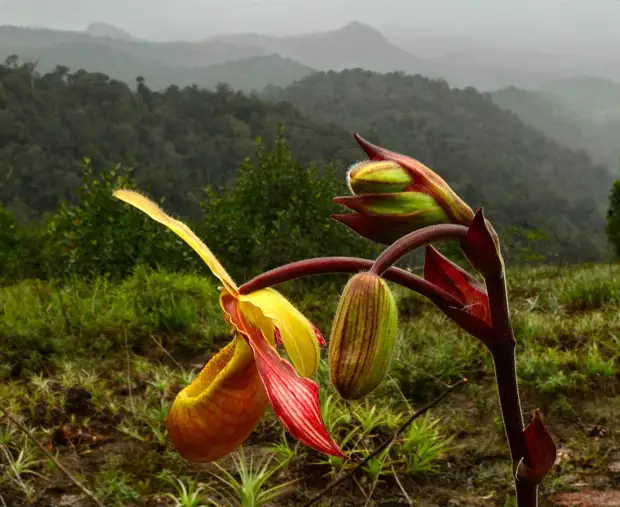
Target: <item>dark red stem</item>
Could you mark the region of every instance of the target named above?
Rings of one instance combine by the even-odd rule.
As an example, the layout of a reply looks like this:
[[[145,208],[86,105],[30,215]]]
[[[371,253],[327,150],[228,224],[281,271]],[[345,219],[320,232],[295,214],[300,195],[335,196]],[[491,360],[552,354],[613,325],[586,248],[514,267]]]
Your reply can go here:
[[[462,225],[450,224],[440,224],[426,227],[405,235],[390,246],[376,259],[371,271],[376,274],[380,275],[401,258],[408,253],[423,245],[436,241],[449,240],[459,240],[465,236],[468,231],[468,227]]]
[[[515,353],[516,343],[510,317],[506,284],[505,273],[485,278],[491,314],[494,339],[490,348],[494,361],[499,398],[503,421],[513,464],[513,474],[520,460],[523,459],[526,465],[531,466],[530,458],[524,432],[524,426],[516,372],[516,357]],[[524,482],[519,482],[515,475],[515,483],[518,507],[537,507],[537,486]]]
[[[247,294],[265,288],[303,277],[326,274],[343,273],[355,273],[369,270],[373,264],[372,260],[350,257],[325,257],[304,260],[287,264],[261,274],[242,285],[239,289],[240,294]],[[462,304],[447,292],[418,276],[399,268],[390,268],[383,274],[384,278],[410,289],[426,297],[441,308],[446,307],[461,308]]]

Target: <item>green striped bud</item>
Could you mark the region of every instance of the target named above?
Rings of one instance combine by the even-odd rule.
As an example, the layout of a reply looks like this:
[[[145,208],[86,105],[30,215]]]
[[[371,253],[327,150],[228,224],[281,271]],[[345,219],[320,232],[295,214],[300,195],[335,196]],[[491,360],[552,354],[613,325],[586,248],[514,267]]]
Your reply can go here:
[[[368,272],[357,274],[349,280],[341,297],[331,331],[329,354],[330,376],[331,382],[344,399],[360,399],[376,388],[387,372],[394,347],[397,330],[397,309],[395,300],[385,281],[377,275]]]
[[[368,194],[376,194],[400,192],[406,191],[410,185],[414,183],[411,173],[398,163],[387,160],[385,161],[363,161],[356,164],[350,168],[347,179],[353,193],[357,195]]]

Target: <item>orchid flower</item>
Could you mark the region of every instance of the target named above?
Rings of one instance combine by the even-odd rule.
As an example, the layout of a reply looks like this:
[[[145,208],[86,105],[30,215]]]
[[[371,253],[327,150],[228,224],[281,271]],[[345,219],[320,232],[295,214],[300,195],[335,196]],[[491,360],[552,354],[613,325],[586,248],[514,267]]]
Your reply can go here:
[[[240,294],[236,284],[207,246],[183,223],[170,217],[156,204],[141,194],[128,190],[116,190],[114,196],[134,206],[170,229],[193,248],[222,283],[219,300],[226,320],[232,330],[233,340],[213,356],[192,383],[179,392],[170,410],[167,422],[168,434],[174,446],[184,458],[191,462],[214,461],[234,451],[246,440],[260,420],[269,402],[275,414],[289,432],[302,443],[322,453],[343,457],[342,451],[329,435],[321,416],[318,397],[318,384],[309,378],[316,370],[319,362],[319,344],[325,343],[317,329],[281,294],[270,288],[258,290],[249,294]],[[279,343],[283,344],[292,364],[282,359],[276,349]]]

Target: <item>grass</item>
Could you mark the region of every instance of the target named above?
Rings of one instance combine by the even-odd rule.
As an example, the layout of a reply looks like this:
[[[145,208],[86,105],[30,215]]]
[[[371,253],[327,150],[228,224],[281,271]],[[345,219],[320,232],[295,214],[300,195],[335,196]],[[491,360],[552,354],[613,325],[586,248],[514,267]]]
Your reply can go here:
[[[298,505],[325,485],[325,481],[352,466],[351,462],[321,456],[299,444],[287,435],[269,410],[241,452],[211,465],[188,465],[171,447],[165,432],[165,418],[176,393],[193,379],[203,364],[230,337],[220,314],[216,284],[198,276],[140,271],[122,283],[77,281],[61,286],[31,280],[0,289],[0,399],[6,409],[17,416],[107,505],[135,506],[278,505]],[[328,428],[355,463],[369,454],[405,417],[463,375],[471,380],[468,388],[419,420],[381,455],[369,462],[355,482],[338,487],[322,504],[326,506],[404,502],[428,507],[458,500],[462,506],[512,505],[510,476],[490,357],[474,339],[463,333],[422,298],[395,288],[401,314],[397,349],[387,379],[365,400],[346,404],[330,389],[325,361],[319,371],[323,415]],[[549,497],[580,482],[601,489],[615,486],[608,464],[620,447],[620,432],[615,423],[620,405],[620,314],[617,310],[620,294],[620,268],[609,264],[566,268],[546,267],[509,271],[508,276],[518,351],[518,372],[526,413],[539,407],[565,456],[541,489],[541,506],[550,505]],[[6,421],[0,418],[0,505],[59,504],[63,497],[80,493]],[[328,324],[338,302],[338,286],[302,293],[297,286],[284,287],[291,299],[329,335]]]

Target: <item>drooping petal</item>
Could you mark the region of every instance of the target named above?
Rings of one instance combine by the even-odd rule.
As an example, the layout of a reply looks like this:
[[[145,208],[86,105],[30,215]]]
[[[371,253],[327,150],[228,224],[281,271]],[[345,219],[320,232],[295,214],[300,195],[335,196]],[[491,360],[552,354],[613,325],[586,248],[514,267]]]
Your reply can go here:
[[[164,225],[174,232],[198,253],[198,254],[209,267],[213,273],[224,285],[229,292],[237,294],[237,287],[235,283],[215,256],[209,249],[195,234],[187,225],[169,216],[155,203],[143,195],[133,191],[124,189],[119,189],[114,192],[114,196],[127,203],[132,205],[147,214],[154,220]]]
[[[340,457],[344,457],[343,452],[330,436],[325,426],[321,415],[318,392],[319,388],[318,384],[309,378],[300,377],[295,371],[292,366],[279,356],[276,350],[270,345],[257,328],[249,327],[247,337],[253,351],[257,367],[264,384],[270,403],[276,415],[290,434],[304,444],[322,453]]]
[[[238,296],[241,303],[241,310],[244,316],[248,319],[249,323],[257,326],[268,339],[273,333],[273,326],[278,328],[282,342],[291,361],[297,372],[304,377],[309,377],[317,370],[320,356],[318,339],[314,327],[307,318],[276,290],[269,288]],[[252,306],[260,310],[262,315],[268,318],[270,322],[263,322],[255,318],[256,313],[252,310]]]
[[[309,378],[300,377],[291,365],[281,358],[274,347],[262,333],[262,329],[249,323],[246,319],[247,313],[241,309],[242,303],[229,294],[223,292],[220,301],[230,323],[235,326],[245,338],[253,351],[255,362],[274,412],[289,432],[301,442],[321,452],[342,457],[343,453],[331,438],[324,425],[320,410],[318,395],[318,384]]]
[[[169,413],[167,424],[169,436],[174,446],[185,459],[193,463],[217,460],[235,450],[242,444],[257,425],[265,410],[268,399],[252,353],[244,338],[237,335],[231,343],[211,358],[195,380],[178,394]]]

